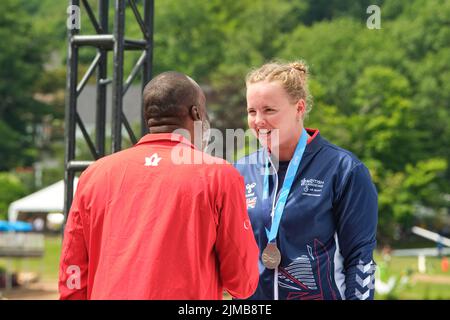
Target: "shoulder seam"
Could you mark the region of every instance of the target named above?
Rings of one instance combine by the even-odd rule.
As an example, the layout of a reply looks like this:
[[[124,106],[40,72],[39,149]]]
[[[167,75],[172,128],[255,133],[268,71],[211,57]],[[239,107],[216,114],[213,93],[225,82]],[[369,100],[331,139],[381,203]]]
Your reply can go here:
[[[364,164],[360,161],[358,163],[354,164],[348,172],[343,180],[342,187],[341,186],[339,194],[337,198],[338,199],[340,200],[341,196],[342,198],[342,193],[346,186],[348,182],[348,180],[351,174],[354,170],[355,168],[360,166]]]
[[[330,143],[326,143],[321,147],[326,147],[330,148],[339,152],[341,152],[348,156],[354,163],[351,170],[353,170],[353,168],[361,164],[362,164],[362,162],[355,154],[350,151],[336,146]]]

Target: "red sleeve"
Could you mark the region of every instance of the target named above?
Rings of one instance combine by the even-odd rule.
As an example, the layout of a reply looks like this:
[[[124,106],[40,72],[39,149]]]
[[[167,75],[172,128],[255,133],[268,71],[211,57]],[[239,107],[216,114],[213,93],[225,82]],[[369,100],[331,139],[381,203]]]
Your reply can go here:
[[[60,261],[59,276],[59,291],[61,300],[78,300],[87,299],[88,254],[83,230],[82,215],[83,206],[80,200],[81,186],[81,181],[79,181],[77,191],[69,213],[67,223],[65,227],[64,236]]]
[[[216,248],[218,255],[220,266],[220,273],[223,286],[233,297],[242,299],[247,298],[253,294],[257,287],[259,278],[258,263],[259,250],[256,243],[246,208],[245,192],[245,188],[243,179],[235,169],[231,167],[232,171],[224,170],[228,173],[220,185],[221,189],[221,197],[218,203],[219,219],[219,223],[217,231]]]

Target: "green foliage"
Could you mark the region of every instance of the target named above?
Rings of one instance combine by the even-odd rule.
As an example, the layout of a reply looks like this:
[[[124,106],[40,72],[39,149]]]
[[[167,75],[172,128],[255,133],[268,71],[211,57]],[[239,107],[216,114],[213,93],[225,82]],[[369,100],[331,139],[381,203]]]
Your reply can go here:
[[[0,49],[0,133],[2,137],[0,144],[0,170],[6,170],[15,166],[24,165],[30,165],[36,157],[37,151],[33,145],[33,138],[32,133],[34,125],[44,114],[49,112],[47,107],[33,99],[33,87],[42,70],[43,55],[42,38],[34,30],[25,10],[21,7],[19,1],[5,0],[0,3]]]
[[[389,242],[396,233],[396,229],[399,224],[404,230],[409,230],[413,225],[414,220],[413,215],[418,204],[438,208],[443,205],[442,194],[439,188],[439,181],[442,177],[442,173],[447,169],[447,164],[443,159],[437,159],[430,159],[419,162],[415,165],[411,164],[406,165],[405,171],[395,172],[387,170],[374,170],[377,174],[373,176],[374,181],[378,187],[379,197],[379,242],[384,243]],[[372,162],[368,162],[369,169],[371,166]]]
[[[415,1],[410,5],[397,5],[392,1],[385,1],[386,9],[382,6],[382,30],[370,30],[365,28],[364,21],[346,17],[316,23],[311,26],[299,26],[290,34],[284,36],[280,57],[290,60],[303,58],[309,63],[312,74],[311,91],[314,97],[314,108],[306,122],[307,126],[318,127],[330,141],[350,150],[360,157],[369,168],[379,193],[379,241],[384,242],[391,241],[395,235],[416,223],[415,214],[419,205],[431,208],[436,214],[442,210],[448,214],[448,204],[443,199],[449,192],[450,178],[448,166],[450,138],[449,127],[449,66],[448,61],[450,41],[448,23],[445,19],[450,13],[448,2],[444,5],[439,1]],[[384,20],[384,14],[387,10],[388,19]]]
[[[26,189],[18,177],[10,173],[0,173],[0,219],[7,219],[7,215],[9,204],[25,195]]]
[[[384,169],[401,170],[411,157],[411,154],[417,154],[419,147],[416,143],[418,132],[411,130],[417,120],[411,112],[412,103],[406,98],[410,87],[407,79],[388,67],[367,67],[355,84],[355,96],[352,104],[354,112],[350,117],[347,125],[352,134],[353,145],[349,147],[364,159],[371,159],[378,160],[384,164]]]
[[[224,49],[222,42],[222,36],[217,23],[210,11],[210,5],[207,1],[195,0],[181,2],[174,0],[167,1],[157,1],[155,4],[155,12],[157,12],[155,19],[155,33],[154,38],[155,50],[154,54],[155,62],[155,72],[159,73],[163,71],[176,69],[181,72],[187,73],[200,81],[205,80],[208,73],[219,63],[221,54]]]

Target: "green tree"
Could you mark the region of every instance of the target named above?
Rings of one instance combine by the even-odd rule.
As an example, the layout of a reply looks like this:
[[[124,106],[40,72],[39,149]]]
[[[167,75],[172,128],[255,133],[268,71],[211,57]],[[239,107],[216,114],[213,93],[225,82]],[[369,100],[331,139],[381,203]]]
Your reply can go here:
[[[316,23],[311,26],[299,26],[292,33],[283,36],[280,56],[288,60],[303,58],[309,63],[312,74],[310,82],[314,101],[314,108],[306,124],[320,128],[322,133],[331,141],[356,153],[368,166],[379,191],[380,211],[379,234],[382,241],[391,240],[396,230],[406,229],[413,223],[418,207],[424,206],[436,213],[448,208],[444,195],[449,193],[449,149],[442,146],[449,146],[449,69],[448,62],[450,40],[445,18],[450,12],[440,1],[418,1],[411,6],[395,6],[391,1],[387,1],[388,20],[382,23],[382,30],[370,30],[365,27],[365,20],[342,18]],[[382,20],[385,11],[382,6]]]
[[[0,133],[3,137],[0,141],[0,170],[4,170],[21,165],[30,165],[36,157],[36,150],[33,145],[33,125],[42,115],[48,111],[44,105],[37,102],[33,99],[33,85],[39,77],[42,70],[42,64],[43,52],[41,48],[40,37],[35,34],[25,12],[18,1],[6,0],[0,3],[0,48]]]
[[[412,102],[405,97],[410,96],[410,85],[407,79],[390,68],[382,67],[367,67],[355,85],[355,97],[353,101],[353,107],[355,111],[350,117],[347,125],[352,134],[352,142],[351,149],[364,159],[371,159],[381,161],[385,169],[397,170],[403,170],[406,163],[412,159],[416,159],[421,150],[417,142],[420,132],[412,130],[415,126],[416,119],[412,111]]]
[[[25,187],[22,183],[19,178],[14,175],[10,173],[4,173],[0,172],[0,219],[6,219],[8,210],[10,203],[20,198],[25,195],[26,191]]]

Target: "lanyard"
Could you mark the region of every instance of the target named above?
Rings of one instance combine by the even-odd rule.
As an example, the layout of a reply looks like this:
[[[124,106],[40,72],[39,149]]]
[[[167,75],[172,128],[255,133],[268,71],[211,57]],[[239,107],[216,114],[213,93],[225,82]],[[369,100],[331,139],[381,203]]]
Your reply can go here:
[[[276,237],[281,219],[287,199],[297,171],[301,161],[307,142],[307,133],[305,129],[303,129],[300,139],[296,147],[294,155],[289,164],[283,184],[281,191],[280,191],[278,200],[275,207],[273,221],[271,227],[270,232],[266,229],[267,234],[269,243],[274,241]],[[268,171],[269,173],[268,164],[268,159],[265,164],[264,186],[263,193],[263,199],[267,199],[269,194]]]

